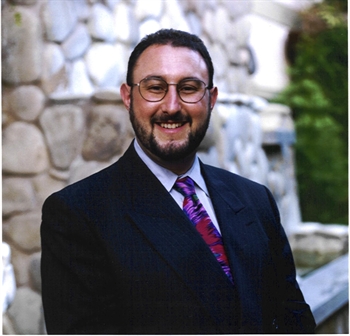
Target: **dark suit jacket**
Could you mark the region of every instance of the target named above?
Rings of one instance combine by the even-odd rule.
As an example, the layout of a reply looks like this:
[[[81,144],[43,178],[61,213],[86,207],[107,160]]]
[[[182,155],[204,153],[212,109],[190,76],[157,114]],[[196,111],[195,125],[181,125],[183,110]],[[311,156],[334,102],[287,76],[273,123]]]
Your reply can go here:
[[[201,164],[202,173],[205,179],[221,229],[234,280],[234,286],[228,279],[205,243],[175,201],[137,155],[132,144],[123,157],[115,164],[50,196],[44,204],[41,230],[42,240],[42,295],[47,329],[48,333],[113,334],[179,334],[234,333],[313,333],[314,321],[309,307],[305,302],[295,279],[295,270],[290,248],[280,222],[276,205],[270,193],[265,187],[223,170]]]

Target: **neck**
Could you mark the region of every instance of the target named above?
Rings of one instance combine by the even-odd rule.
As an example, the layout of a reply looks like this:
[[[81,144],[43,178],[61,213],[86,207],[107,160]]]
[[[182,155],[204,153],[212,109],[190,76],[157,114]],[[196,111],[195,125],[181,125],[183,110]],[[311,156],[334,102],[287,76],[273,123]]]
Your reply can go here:
[[[138,142],[140,146],[147,156],[157,164],[162,167],[169,170],[175,174],[177,175],[181,175],[187,172],[192,166],[194,162],[195,158],[196,152],[194,152],[187,156],[179,160],[173,161],[164,160],[158,157],[152,153],[146,148],[138,141]]]

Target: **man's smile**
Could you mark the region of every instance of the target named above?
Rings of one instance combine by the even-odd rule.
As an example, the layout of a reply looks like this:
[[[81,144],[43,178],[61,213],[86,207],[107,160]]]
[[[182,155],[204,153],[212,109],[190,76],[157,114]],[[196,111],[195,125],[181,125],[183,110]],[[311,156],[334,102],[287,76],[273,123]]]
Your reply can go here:
[[[169,129],[173,129],[181,127],[184,123],[160,123],[159,125],[163,128]]]

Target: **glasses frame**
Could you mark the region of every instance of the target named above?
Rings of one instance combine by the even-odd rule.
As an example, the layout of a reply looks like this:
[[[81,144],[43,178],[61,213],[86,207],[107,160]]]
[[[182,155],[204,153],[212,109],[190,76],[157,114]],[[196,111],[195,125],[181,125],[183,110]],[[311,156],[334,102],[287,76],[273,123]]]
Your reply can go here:
[[[164,95],[161,99],[155,100],[151,100],[147,99],[142,95],[140,86],[141,82],[150,78],[152,78],[152,76],[149,77],[146,77],[139,81],[139,83],[133,83],[130,85],[131,87],[138,86],[138,90],[140,94],[141,97],[145,100],[149,102],[159,102],[163,100],[166,96],[169,90],[169,88],[168,90],[169,85],[175,85],[177,93],[181,101],[188,104],[195,104],[202,100],[205,96],[206,90],[210,90],[208,86],[203,81],[196,78],[195,79],[193,78],[192,80],[195,80],[200,82],[204,84],[204,88],[203,95],[200,99],[194,102],[188,102],[186,101],[182,98],[178,89],[178,84],[182,82],[183,81],[190,80],[192,79],[190,78],[181,80],[179,83],[167,83],[164,79],[156,77],[153,77],[163,81],[167,84],[167,88]]]

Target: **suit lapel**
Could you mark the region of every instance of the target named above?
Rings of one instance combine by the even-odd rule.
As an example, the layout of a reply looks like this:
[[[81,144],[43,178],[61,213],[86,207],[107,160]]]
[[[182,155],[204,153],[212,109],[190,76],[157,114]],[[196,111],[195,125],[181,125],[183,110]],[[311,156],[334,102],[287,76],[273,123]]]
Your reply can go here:
[[[230,189],[225,181],[220,179],[204,166],[201,167],[222,233],[225,249],[228,255],[231,269],[241,308],[242,325],[249,324],[249,321],[256,321],[260,319],[260,312],[258,308],[261,307],[261,280],[264,266],[262,260],[264,260],[263,254],[267,252],[267,237],[261,226],[258,218],[256,218],[256,209],[260,204],[255,204],[253,209],[251,205],[242,203],[242,195],[239,197],[236,190]]]
[[[227,310],[232,313],[232,308],[219,304],[223,294],[227,297],[227,293],[233,292],[231,284],[213,255],[190,221],[159,181],[151,172],[133,150],[128,151],[124,169],[129,169],[129,174],[124,174],[130,178],[126,185],[131,185],[130,192],[131,206],[129,212],[130,219],[141,231],[152,246],[176,273],[181,280],[185,282],[220,327],[225,328],[232,323],[232,317]]]

